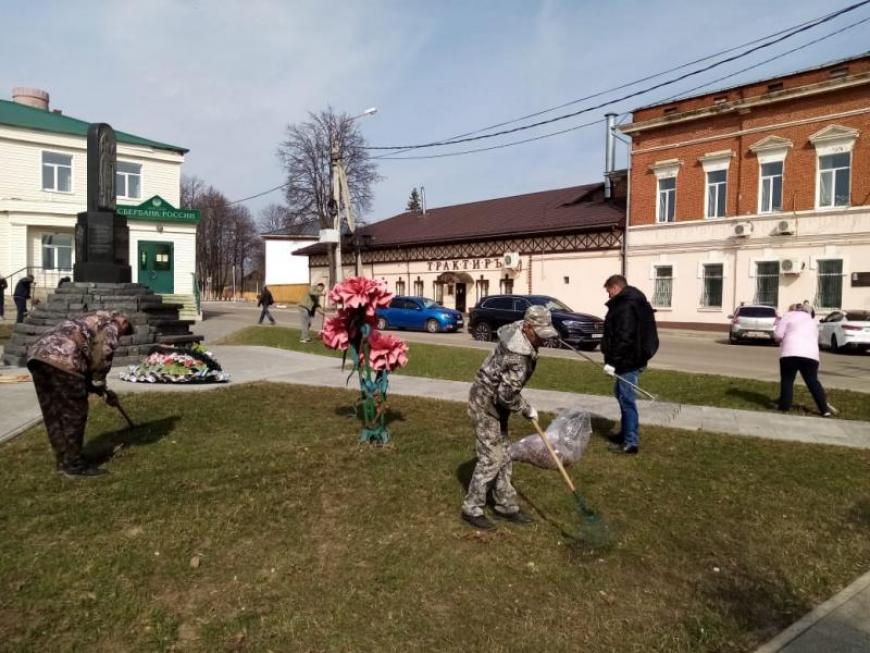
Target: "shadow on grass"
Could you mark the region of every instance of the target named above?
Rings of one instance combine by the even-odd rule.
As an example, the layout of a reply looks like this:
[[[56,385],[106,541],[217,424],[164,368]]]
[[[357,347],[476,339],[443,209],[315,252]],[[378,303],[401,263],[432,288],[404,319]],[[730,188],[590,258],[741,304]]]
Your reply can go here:
[[[849,510],[849,518],[857,525],[863,527],[870,527],[870,497],[866,497],[856,501]]]
[[[340,417],[344,417],[352,419],[361,419],[360,403],[355,404],[339,405],[334,409],[334,414]],[[387,408],[386,412],[385,423],[387,427],[394,422],[405,422],[404,414],[400,411]]]
[[[776,408],[776,402],[768,395],[755,391],[731,387],[726,390],[725,395],[743,400],[749,403],[754,404],[763,408],[772,410]]]
[[[103,464],[112,458],[118,450],[130,447],[154,444],[173,431],[179,416],[171,416],[165,418],[139,424],[132,428],[127,428],[106,432],[87,442],[83,448],[83,455],[88,459],[99,464]]]

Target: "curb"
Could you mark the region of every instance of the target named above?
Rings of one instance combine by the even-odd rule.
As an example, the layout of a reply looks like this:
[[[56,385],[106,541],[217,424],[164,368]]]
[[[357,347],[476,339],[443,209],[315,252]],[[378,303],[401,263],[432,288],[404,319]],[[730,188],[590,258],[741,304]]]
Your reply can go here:
[[[42,423],[43,419],[41,415],[28,421],[18,426],[7,432],[0,435],[0,444],[8,442],[32,427]]]
[[[799,638],[819,622],[839,608],[865,589],[870,586],[870,572],[867,572],[831,598],[817,607],[771,640],[756,649],[754,653],[777,653]]]

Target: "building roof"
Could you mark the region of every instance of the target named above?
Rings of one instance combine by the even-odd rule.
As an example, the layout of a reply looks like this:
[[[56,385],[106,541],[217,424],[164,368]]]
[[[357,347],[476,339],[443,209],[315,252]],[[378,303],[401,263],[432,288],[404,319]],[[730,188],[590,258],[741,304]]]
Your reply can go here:
[[[321,227],[317,219],[293,225],[289,227],[274,230],[267,232],[261,233],[260,236],[267,239],[271,238],[278,239],[307,238],[318,238]]]
[[[592,184],[428,209],[425,214],[418,211],[407,211],[357,230],[358,235],[371,238],[368,248],[378,249],[392,247],[536,235],[548,233],[610,229],[622,226],[626,210],[622,204],[603,200],[603,183]],[[294,252],[304,255],[319,253],[323,248],[317,244]]]
[[[0,124],[18,128],[86,137],[90,123],[52,111],[33,107],[6,100],[0,100]],[[155,141],[119,131],[115,131],[118,143],[151,147],[157,149],[172,151],[183,154],[189,151],[185,148]]]

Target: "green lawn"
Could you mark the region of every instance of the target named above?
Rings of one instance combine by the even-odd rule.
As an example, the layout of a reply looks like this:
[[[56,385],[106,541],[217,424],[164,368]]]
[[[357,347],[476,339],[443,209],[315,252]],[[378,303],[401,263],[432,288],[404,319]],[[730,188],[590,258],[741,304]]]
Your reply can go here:
[[[640,385],[664,401],[750,410],[774,410],[774,403],[779,393],[779,383],[732,377],[650,369],[641,376]],[[398,373],[432,378],[471,381],[488,351],[480,349],[432,345],[409,342],[409,364]],[[573,359],[541,357],[529,387],[590,394],[608,395],[612,394],[612,380],[602,373],[601,368],[579,358]],[[326,355],[341,355],[327,349],[317,339],[305,344],[299,342],[299,330],[280,327],[249,327],[232,335],[225,343],[234,344],[262,345]],[[828,389],[829,401],[840,410],[839,418],[870,421],[870,402],[866,393],[836,389]],[[814,402],[803,384],[799,381],[795,386],[793,414],[818,415]]]
[[[352,391],[260,384],[195,393],[140,394],[123,398],[129,414],[143,426],[120,432],[121,417],[95,404],[87,444],[93,455],[127,443],[107,465],[110,477],[75,482],[54,475],[44,429],[38,427],[2,446],[0,537],[0,650],[7,651],[587,651],[729,652],[751,650],[867,570],[870,558],[870,451],[784,443],[647,428],[641,457],[613,457],[597,437],[572,475],[611,527],[611,545],[597,549],[577,540],[572,501],[557,473],[517,464],[514,480],[537,524],[527,527],[507,525],[480,535],[457,518],[474,447],[463,405],[405,397],[391,400],[393,442],[385,447],[357,446]],[[527,423],[515,421],[515,434],[527,434]]]

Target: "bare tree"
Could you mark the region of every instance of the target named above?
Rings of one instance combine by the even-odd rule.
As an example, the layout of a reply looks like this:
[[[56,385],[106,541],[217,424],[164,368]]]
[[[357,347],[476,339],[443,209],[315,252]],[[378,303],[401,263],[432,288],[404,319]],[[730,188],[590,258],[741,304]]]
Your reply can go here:
[[[305,221],[316,217],[323,228],[333,228],[333,217],[330,213],[331,185],[330,153],[332,142],[337,143],[343,158],[354,215],[360,217],[370,210],[373,197],[372,186],[382,178],[378,175],[377,167],[364,148],[365,141],[353,119],[346,114],[336,114],[331,107],[318,113],[309,113],[309,120],[287,126],[285,139],[278,148],[278,155],[285,169],[287,181],[285,196],[289,213],[296,221]],[[330,277],[334,279],[332,255],[330,250]]]
[[[288,228],[294,222],[286,206],[272,203],[268,205],[261,210],[256,224],[262,233],[268,233]]]

